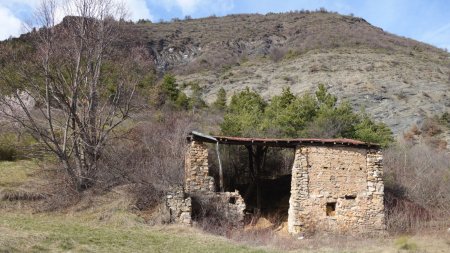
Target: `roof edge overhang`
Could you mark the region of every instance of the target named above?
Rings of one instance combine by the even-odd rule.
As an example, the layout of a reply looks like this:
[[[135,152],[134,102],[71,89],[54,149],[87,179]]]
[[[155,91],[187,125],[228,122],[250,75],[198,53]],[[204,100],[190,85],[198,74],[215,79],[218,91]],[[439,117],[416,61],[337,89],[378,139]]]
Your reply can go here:
[[[333,139],[307,138],[264,138],[242,137],[218,136],[214,136],[201,133],[196,131],[192,131],[187,137],[187,141],[197,141],[209,143],[216,143],[229,145],[258,146],[278,147],[287,148],[294,148],[298,146],[348,146],[360,148],[371,149],[379,149],[381,145],[370,143],[364,142],[357,140],[341,138]]]

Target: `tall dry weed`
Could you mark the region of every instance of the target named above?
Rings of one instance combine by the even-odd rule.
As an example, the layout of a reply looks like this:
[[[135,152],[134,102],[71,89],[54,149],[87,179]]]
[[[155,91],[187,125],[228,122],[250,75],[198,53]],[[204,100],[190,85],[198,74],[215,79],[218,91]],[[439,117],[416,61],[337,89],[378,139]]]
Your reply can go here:
[[[399,143],[398,145],[388,148],[384,153],[385,183],[385,199],[387,226],[391,232],[414,232],[425,228],[440,229],[445,229],[449,224],[448,218],[450,215],[450,156],[448,152],[436,149],[425,144],[418,144],[414,145],[406,143]]]

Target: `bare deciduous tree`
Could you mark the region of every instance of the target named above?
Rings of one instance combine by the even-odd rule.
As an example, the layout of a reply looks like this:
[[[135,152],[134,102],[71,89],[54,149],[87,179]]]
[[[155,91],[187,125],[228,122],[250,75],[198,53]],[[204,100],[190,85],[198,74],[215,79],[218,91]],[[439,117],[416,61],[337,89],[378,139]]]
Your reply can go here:
[[[14,121],[29,131],[51,151],[55,154],[79,191],[90,187],[94,182],[99,159],[112,131],[129,116],[131,103],[138,78],[131,75],[124,69],[117,68],[112,72],[104,71],[106,64],[118,64],[111,58],[112,46],[118,35],[118,29],[126,14],[123,7],[110,0],[67,0],[62,7],[54,0],[44,0],[36,13],[36,25],[41,27],[32,40],[34,50],[32,54],[13,60],[14,67],[0,70],[1,80],[9,89],[3,89],[0,100],[0,113],[2,117]],[[60,24],[56,24],[56,16],[62,9],[67,15]],[[36,106],[29,106],[29,100],[35,101]],[[130,57],[132,62],[140,57]],[[131,65],[125,59],[123,64]]]

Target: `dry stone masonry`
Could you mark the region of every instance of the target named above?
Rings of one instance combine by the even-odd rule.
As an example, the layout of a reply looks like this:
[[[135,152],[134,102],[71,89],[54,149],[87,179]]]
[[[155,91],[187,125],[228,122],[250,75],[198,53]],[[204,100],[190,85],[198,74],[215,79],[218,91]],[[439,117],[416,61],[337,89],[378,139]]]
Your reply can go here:
[[[208,150],[206,145],[200,142],[192,141],[190,146],[187,152],[185,160],[185,188],[186,192],[194,193],[195,192],[214,192],[214,181],[213,177],[209,176],[208,159]]]
[[[329,232],[340,234],[367,234],[384,232],[385,228],[384,219],[384,206],[383,201],[384,187],[382,179],[382,156],[380,151],[353,147],[323,146],[321,147],[298,147],[296,151],[292,174],[290,204],[288,217],[288,229],[291,234],[312,233],[316,231]]]
[[[166,204],[169,209],[170,213],[170,221],[174,223],[178,223],[182,224],[191,225],[192,224],[191,215],[192,209],[191,198],[184,195],[186,195],[182,187],[175,187],[166,195]]]
[[[242,227],[244,223],[244,212],[246,208],[246,203],[238,191],[232,192],[215,192],[214,178],[209,175],[208,160],[208,148],[203,142],[215,143],[218,139],[224,143],[237,145],[280,145],[281,141],[284,147],[295,148],[295,157],[291,173],[291,184],[288,214],[288,230],[290,234],[295,235],[310,234],[315,232],[358,235],[376,234],[385,233],[384,202],[383,204],[384,193],[382,155],[378,147],[358,141],[343,139],[294,139],[290,140],[266,139],[256,139],[257,144],[254,139],[234,137],[212,137],[209,141],[203,135],[199,136],[203,140],[190,139],[190,145],[186,154],[185,169],[185,182],[184,189],[179,189],[167,196],[167,203],[171,211],[172,220],[179,223],[191,224],[192,203],[195,201],[188,197],[203,196],[213,198],[219,202],[225,218],[235,222],[237,227]]]
[[[203,195],[207,197],[212,197],[222,202],[221,206],[225,207],[224,213],[224,217],[226,217],[237,227],[242,227],[244,224],[244,211],[246,207],[244,200],[238,191],[230,192],[215,192],[215,186],[213,177],[209,176],[208,153],[207,147],[204,143],[196,141],[192,141],[186,155],[185,162],[185,192],[189,195]],[[178,220],[185,220],[180,217]]]

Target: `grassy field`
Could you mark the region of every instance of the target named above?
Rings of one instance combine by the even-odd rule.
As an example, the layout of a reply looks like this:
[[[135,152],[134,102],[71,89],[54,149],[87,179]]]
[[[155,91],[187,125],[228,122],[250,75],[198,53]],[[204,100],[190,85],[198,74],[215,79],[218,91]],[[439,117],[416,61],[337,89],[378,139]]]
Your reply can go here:
[[[137,215],[129,210],[129,203],[120,190],[101,196],[97,196],[93,199],[87,197],[79,202],[75,208],[57,212],[33,214],[33,210],[28,201],[15,201],[3,200],[4,193],[14,191],[36,191],[43,180],[38,176],[39,166],[34,161],[19,161],[17,162],[0,162],[0,252],[157,252],[267,252],[260,249],[235,244],[224,238],[205,234],[193,228],[189,228],[176,226],[156,227],[149,226]]]
[[[66,251],[77,252],[264,252],[266,251],[235,245],[225,239],[211,236],[200,233],[193,233],[193,229],[176,227],[162,228],[157,228],[145,226],[136,226],[131,228],[116,226],[101,225],[65,216],[33,215],[7,214],[3,212],[0,216],[0,252],[62,252]]]
[[[385,238],[359,239],[352,238],[323,236],[304,240],[284,239],[260,236],[256,238],[241,236],[233,237],[236,241],[208,234],[192,227],[174,226],[151,226],[145,223],[144,219],[137,212],[130,209],[131,203],[123,188],[118,188],[106,194],[85,196],[74,206],[57,212],[44,212],[36,213],[28,201],[18,201],[0,200],[0,253],[5,252],[384,252],[440,252],[445,253],[450,251],[450,233],[442,232],[442,234],[408,236],[393,236]],[[35,187],[45,181],[37,172],[40,168],[32,161],[20,161],[18,162],[0,162],[0,199],[5,191],[18,190],[30,190],[28,187]],[[38,187],[31,190],[36,191]]]
[[[285,251],[262,247],[257,248],[240,244],[224,238],[206,234],[196,229],[176,226],[158,227],[152,227],[147,225],[123,226],[114,226],[60,214],[56,215],[42,214],[37,215],[10,213],[0,213],[0,252],[285,252]],[[444,238],[433,236],[420,236],[410,237],[402,236],[397,238],[354,240],[356,239],[329,239],[321,238],[317,241],[307,240],[297,248],[288,252],[408,252],[450,253],[450,238]]]

